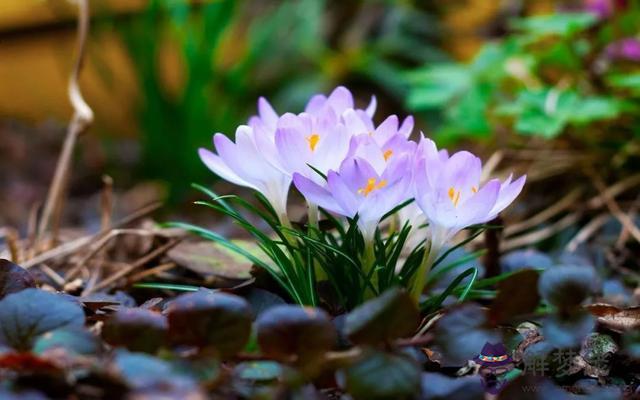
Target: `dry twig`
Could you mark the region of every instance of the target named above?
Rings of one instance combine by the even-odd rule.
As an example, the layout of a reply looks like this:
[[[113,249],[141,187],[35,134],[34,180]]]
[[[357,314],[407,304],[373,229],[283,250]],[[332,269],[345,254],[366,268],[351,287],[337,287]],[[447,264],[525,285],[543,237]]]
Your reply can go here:
[[[34,247],[39,251],[40,242],[53,221],[59,221],[60,214],[70,168],[72,156],[78,137],[84,133],[93,120],[93,112],[83,98],[79,85],[79,75],[83,65],[90,18],[88,0],[74,0],[77,4],[79,13],[77,35],[77,57],[70,77],[68,89],[69,98],[74,111],[67,132],[62,151],[57,163],[52,183],[49,190],[41,218],[38,225]]]

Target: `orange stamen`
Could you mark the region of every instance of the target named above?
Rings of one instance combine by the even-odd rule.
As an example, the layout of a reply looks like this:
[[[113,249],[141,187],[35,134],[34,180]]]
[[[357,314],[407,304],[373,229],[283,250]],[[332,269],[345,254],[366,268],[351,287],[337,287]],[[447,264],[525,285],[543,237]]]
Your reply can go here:
[[[393,150],[389,149],[383,153],[384,160],[387,161],[393,154]]]
[[[309,143],[309,148],[310,146],[311,151],[314,151],[320,139],[320,136],[317,134],[312,134],[306,138]]]
[[[456,191],[455,188],[451,187],[450,187],[448,191],[448,195],[454,206],[455,207],[457,207],[457,205],[460,199],[460,195],[461,195],[460,191]]]
[[[380,180],[379,182],[374,178],[370,178],[367,182],[366,186],[362,187],[363,188],[358,189],[358,193],[364,195],[365,197],[375,190],[385,187],[387,185],[387,181],[385,180]]]

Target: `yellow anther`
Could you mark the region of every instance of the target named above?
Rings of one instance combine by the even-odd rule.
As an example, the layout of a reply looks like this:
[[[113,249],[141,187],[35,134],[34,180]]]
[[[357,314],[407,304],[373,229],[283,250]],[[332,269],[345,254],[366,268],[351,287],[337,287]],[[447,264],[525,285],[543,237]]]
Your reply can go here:
[[[448,191],[448,195],[454,206],[455,207],[457,207],[457,205],[460,199],[460,191],[456,191],[455,188],[451,187],[450,187]]]
[[[478,190],[476,186],[473,186],[471,189],[471,190],[474,194],[478,192]]]
[[[309,143],[309,148],[310,146],[311,151],[314,151],[320,139],[320,136],[317,134],[311,134],[311,135],[306,138],[306,139]]]
[[[375,178],[371,178],[367,180],[367,182],[366,186],[362,187],[363,188],[358,189],[358,193],[364,195],[365,197],[369,195],[372,191],[385,187],[387,185],[387,181],[385,180],[380,180],[378,183]]]
[[[389,149],[383,153],[384,160],[387,161],[393,154],[393,150]]]

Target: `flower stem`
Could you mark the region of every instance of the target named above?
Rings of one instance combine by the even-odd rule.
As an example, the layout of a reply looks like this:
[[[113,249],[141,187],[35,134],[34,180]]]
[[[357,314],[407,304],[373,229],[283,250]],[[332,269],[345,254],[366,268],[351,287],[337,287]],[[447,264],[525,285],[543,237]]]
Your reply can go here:
[[[315,231],[320,228],[318,224],[319,216],[318,206],[314,203],[308,202],[308,235],[312,238],[316,238]],[[320,265],[317,259],[313,259],[313,265],[315,272],[315,278],[316,282],[318,281],[327,280],[328,276],[324,270]]]
[[[416,272],[410,289],[411,295],[418,304],[419,300],[426,284],[429,273],[440,252],[439,246],[434,246],[432,242],[429,249],[425,251],[422,261]]]
[[[373,239],[365,241],[365,245],[363,257],[362,264],[364,268],[364,272],[365,276],[370,276],[370,282],[372,287],[377,288],[378,284],[378,277],[376,272],[371,270],[375,269],[376,263],[374,247],[374,243]],[[365,298],[371,298],[375,296],[375,292],[371,288],[369,285],[366,285]]]

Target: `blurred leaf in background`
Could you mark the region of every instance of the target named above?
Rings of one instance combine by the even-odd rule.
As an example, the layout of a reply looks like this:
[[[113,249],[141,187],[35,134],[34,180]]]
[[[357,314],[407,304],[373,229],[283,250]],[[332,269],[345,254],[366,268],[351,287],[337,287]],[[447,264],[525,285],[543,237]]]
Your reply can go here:
[[[637,23],[640,13],[637,2],[629,2],[605,17],[582,9],[512,19],[508,25],[510,33],[495,41],[486,43],[470,62],[428,64],[407,74],[413,86],[406,102],[414,111],[435,113],[440,119],[434,133],[441,141],[448,142],[471,138],[495,139],[497,134],[513,132],[524,136],[536,136],[548,139],[568,134],[573,140],[583,144],[595,144],[616,139],[618,148],[626,145],[629,132],[637,132],[637,124],[630,111],[637,109],[638,79],[640,55],[635,59],[636,50],[640,54],[640,33]]]
[[[220,131],[229,135],[253,113],[258,96],[269,96],[278,110],[300,111],[310,95],[319,91],[327,91],[337,84],[348,84],[367,97],[373,92],[386,94],[381,106],[400,111],[409,87],[403,71],[428,62],[448,59],[437,46],[438,30],[437,19],[425,8],[406,1],[367,1],[343,2],[326,0],[276,1],[247,0],[243,1],[224,0],[193,3],[185,1],[151,0],[145,13],[117,25],[127,44],[143,92],[138,112],[141,136],[141,173],[145,177],[169,182],[173,200],[179,200],[192,182],[214,178],[201,164],[196,153],[198,147],[209,146],[212,134]]]

